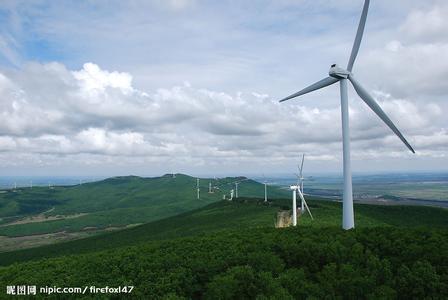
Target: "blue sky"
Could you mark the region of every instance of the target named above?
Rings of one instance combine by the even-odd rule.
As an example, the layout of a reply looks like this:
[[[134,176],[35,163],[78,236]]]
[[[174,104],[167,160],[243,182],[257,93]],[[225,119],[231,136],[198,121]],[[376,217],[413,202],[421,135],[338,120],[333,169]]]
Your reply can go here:
[[[160,174],[170,169],[190,173],[284,173],[293,170],[298,155],[308,153],[310,170],[338,172],[341,168],[340,121],[338,88],[330,87],[297,101],[278,105],[277,100],[325,76],[332,62],[346,65],[362,7],[362,1],[231,1],[155,0],[146,1],[5,1],[0,4],[0,111],[5,121],[0,127],[0,160],[3,174],[28,175],[54,173],[63,175]],[[397,139],[359,100],[353,90],[349,90],[351,111],[354,171],[447,170],[448,124],[444,117],[447,109],[445,76],[448,72],[448,41],[446,36],[448,5],[443,1],[379,1],[372,1],[363,42],[354,71],[417,150],[417,155],[410,155]]]

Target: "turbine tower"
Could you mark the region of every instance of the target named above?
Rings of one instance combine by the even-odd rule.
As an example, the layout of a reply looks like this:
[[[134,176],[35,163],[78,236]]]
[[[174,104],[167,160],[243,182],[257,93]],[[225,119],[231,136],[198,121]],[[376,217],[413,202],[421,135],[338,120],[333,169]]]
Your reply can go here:
[[[347,67],[346,69],[340,67],[335,64],[332,65],[329,71],[329,76],[281,100],[281,102],[297,97],[333,84],[339,82],[340,88],[342,127],[343,153],[343,172],[344,178],[343,201],[343,214],[342,227],[347,230],[355,227],[354,226],[353,198],[352,191],[352,179],[350,157],[349,111],[348,105],[347,86],[349,80],[359,96],[378,116],[400,139],[413,154],[415,151],[374,99],[358,81],[354,76],[352,72],[355,60],[359,50],[365,26],[370,0],[365,0],[355,39]]]
[[[273,182],[268,182],[268,181],[264,174],[263,173],[263,178],[264,178],[263,182],[264,188],[264,202],[267,203],[268,201],[267,192],[267,188],[268,184],[273,184]]]
[[[296,226],[297,224],[297,203],[296,205],[297,199],[297,192],[298,186],[296,185],[294,186],[290,186],[290,188],[292,191],[293,198],[292,203],[292,222],[293,226]]]
[[[197,198],[199,201],[200,197],[200,191],[199,182],[199,178],[197,178]]]
[[[267,182],[265,179],[264,184],[264,202],[267,202]]]

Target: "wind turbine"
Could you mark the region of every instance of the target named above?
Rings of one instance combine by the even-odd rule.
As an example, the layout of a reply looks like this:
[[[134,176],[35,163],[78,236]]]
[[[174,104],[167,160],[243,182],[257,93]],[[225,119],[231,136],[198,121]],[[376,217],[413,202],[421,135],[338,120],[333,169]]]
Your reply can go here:
[[[348,105],[347,86],[347,82],[350,81],[358,95],[399,138],[407,147],[411,152],[415,153],[415,151],[374,99],[353,75],[352,71],[355,60],[359,50],[365,26],[370,0],[365,0],[350,58],[346,69],[340,67],[335,64],[332,65],[329,71],[329,76],[281,100],[281,102],[294,98],[339,82],[340,84],[341,106],[342,131],[343,147],[343,169],[344,179],[343,202],[343,218],[342,227],[347,230],[354,227],[354,215],[353,206],[352,183],[350,156],[349,112]]]
[[[238,185],[242,182],[248,180],[248,178],[244,178],[246,179],[242,179],[238,181],[236,181],[234,182],[235,186],[235,198],[238,198],[239,197],[238,192]]]
[[[264,191],[264,202],[266,203],[268,201],[267,192],[267,188],[268,184],[273,184],[273,182],[268,182],[264,174],[263,173],[263,177],[264,181],[263,179]]]
[[[301,211],[303,213],[305,207],[308,212],[312,220],[314,220],[314,219],[310,210],[307,204],[303,194],[301,188],[299,181],[296,185],[289,186],[293,194],[292,205],[293,214],[292,219],[293,226],[297,226],[297,194],[301,200],[302,207],[303,207]]]

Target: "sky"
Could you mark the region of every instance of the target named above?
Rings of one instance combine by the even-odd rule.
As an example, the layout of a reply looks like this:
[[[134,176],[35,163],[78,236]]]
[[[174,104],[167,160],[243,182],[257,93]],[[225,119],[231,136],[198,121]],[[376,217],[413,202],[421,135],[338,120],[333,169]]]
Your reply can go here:
[[[198,0],[98,1],[6,1],[0,1],[0,175],[43,175],[111,176],[118,175],[155,175],[174,172],[211,175],[284,174],[295,172],[302,153],[306,154],[305,171],[309,173],[342,172],[342,152],[339,90],[337,85],[282,103],[277,101],[328,75],[329,66],[335,62],[345,68],[349,57],[363,3],[359,0],[202,1]],[[376,0],[372,1],[362,44],[353,71],[357,78],[375,98],[415,149],[417,154],[412,154],[391,131],[359,98],[351,86],[349,92],[352,163],[354,172],[408,172],[448,170],[448,85],[445,80],[448,76],[448,2],[440,0]]]

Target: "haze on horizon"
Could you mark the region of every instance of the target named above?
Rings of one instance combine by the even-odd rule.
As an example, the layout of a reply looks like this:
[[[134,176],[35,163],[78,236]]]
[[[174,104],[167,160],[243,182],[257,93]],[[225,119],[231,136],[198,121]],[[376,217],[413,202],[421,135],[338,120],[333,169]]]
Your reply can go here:
[[[100,2],[54,1],[3,1],[0,5],[0,143],[0,175],[151,175],[178,172],[190,174],[284,174],[295,171],[300,153],[306,153],[305,171],[312,173],[339,172],[342,168],[339,89],[335,86],[280,105],[277,100],[320,79],[332,63],[346,65],[363,1],[261,1],[207,3],[197,0],[148,1],[112,1],[105,5]],[[446,79],[448,75],[448,19],[448,2],[439,0],[421,1],[393,1],[379,0],[372,3],[365,34],[354,71],[417,151],[412,155],[400,141],[362,102],[353,90],[349,90],[353,172],[430,171],[448,171],[448,108]]]

